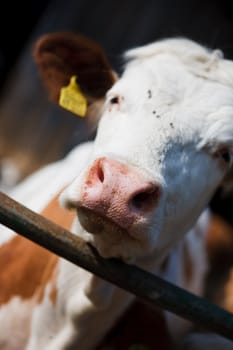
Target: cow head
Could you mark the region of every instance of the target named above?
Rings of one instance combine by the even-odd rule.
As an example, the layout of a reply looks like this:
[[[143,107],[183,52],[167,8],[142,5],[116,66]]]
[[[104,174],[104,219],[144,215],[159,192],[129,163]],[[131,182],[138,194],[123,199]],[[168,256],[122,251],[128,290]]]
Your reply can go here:
[[[62,195],[62,201],[69,208],[77,209],[77,232],[94,245],[104,257],[138,258],[151,255],[159,259],[171,248],[194,223],[230,170],[233,152],[233,63],[223,59],[219,51],[211,51],[187,39],[169,39],[131,50],[125,54],[126,62],[124,72],[121,77],[117,80],[101,48],[90,40],[71,33],[54,33],[41,38],[36,45],[35,56],[47,86],[55,101],[61,87],[67,84],[71,75],[76,74],[79,78],[80,86],[88,101],[89,109],[97,101],[101,101],[101,116],[88,165]]]

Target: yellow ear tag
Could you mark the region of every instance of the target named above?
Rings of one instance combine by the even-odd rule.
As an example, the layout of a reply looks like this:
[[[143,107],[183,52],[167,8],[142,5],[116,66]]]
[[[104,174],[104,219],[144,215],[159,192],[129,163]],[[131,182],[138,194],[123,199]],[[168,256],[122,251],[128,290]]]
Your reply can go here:
[[[87,101],[80,88],[77,82],[77,78],[76,76],[72,76],[70,80],[70,81],[69,85],[61,88],[59,100],[59,105],[64,108],[75,114],[80,115],[78,116],[84,117],[86,116],[87,108]]]

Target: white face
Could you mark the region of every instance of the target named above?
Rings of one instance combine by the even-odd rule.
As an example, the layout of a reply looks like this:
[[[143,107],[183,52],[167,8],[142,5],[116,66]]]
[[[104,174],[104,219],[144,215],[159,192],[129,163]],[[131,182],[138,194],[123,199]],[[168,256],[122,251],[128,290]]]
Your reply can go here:
[[[231,156],[230,146],[224,141],[230,137],[224,134],[227,120],[231,119],[233,103],[232,89],[219,83],[199,77],[188,71],[184,64],[172,55],[161,54],[157,56],[129,63],[123,75],[108,93],[103,114],[101,118],[88,167],[63,194],[63,199],[69,207],[78,207],[80,223],[86,228],[82,232],[83,237],[94,244],[103,256],[114,256],[129,259],[153,254],[158,261],[182,236],[193,224],[207,204],[230,166]],[[125,201],[133,197],[141,202],[132,209],[125,209]],[[87,186],[93,186],[93,163],[98,175],[98,184],[91,188]],[[99,159],[107,160],[107,168],[104,164],[101,169],[96,170]],[[137,193],[144,192],[142,197],[136,197]],[[89,209],[83,211],[80,207]],[[80,226],[76,231],[81,232]]]

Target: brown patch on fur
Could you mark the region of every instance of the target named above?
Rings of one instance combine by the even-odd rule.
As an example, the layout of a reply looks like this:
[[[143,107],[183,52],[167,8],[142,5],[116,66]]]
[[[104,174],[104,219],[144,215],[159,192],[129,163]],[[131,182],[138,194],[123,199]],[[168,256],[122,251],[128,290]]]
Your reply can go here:
[[[45,288],[49,280],[52,280],[53,287],[50,294],[51,299],[54,303],[56,300],[56,295],[55,280],[54,280],[58,258],[56,255],[27,239],[19,235],[18,235],[3,245],[0,249],[0,305],[7,303],[13,296],[19,296],[23,299],[28,299],[32,297],[38,292],[39,297],[39,301],[41,301],[43,297]],[[59,206],[58,197],[53,198],[41,214],[47,218],[68,229],[69,229],[75,215],[65,210]]]
[[[52,255],[48,260],[47,266],[43,274],[40,282],[38,286],[37,297],[37,303],[39,303],[40,304],[43,300],[46,286],[50,283],[50,289],[51,287],[49,294],[50,299],[55,305],[57,293],[56,284],[56,278],[58,271],[58,265],[57,267],[58,258],[56,255]]]
[[[46,269],[50,256],[49,252],[30,241],[20,236],[15,236],[12,240],[2,246],[0,250],[0,264],[1,268],[0,273],[0,305],[6,303],[14,296],[19,296],[23,299],[30,299],[34,294],[36,289],[41,282],[43,274]]]
[[[55,305],[57,298],[57,289],[55,283],[55,279],[53,279],[52,285],[49,295],[49,297],[52,303]]]
[[[228,275],[228,279],[224,288],[223,299],[222,303],[222,307],[231,312],[233,312],[233,268],[231,268]]]
[[[69,211],[66,209],[62,208],[59,204],[58,199],[60,195],[60,193],[55,197],[53,198],[47,206],[42,212],[41,215],[42,215],[52,221],[66,229],[70,229],[72,223],[76,214],[77,213],[73,211]]]
[[[206,280],[206,291],[205,293],[207,298],[216,304],[233,312],[233,302],[230,295],[233,295],[233,277],[232,273],[233,259],[233,226],[223,218],[216,214],[212,216],[209,227],[206,244],[209,263],[209,271]]]
[[[193,266],[189,250],[188,244],[185,240],[183,246],[183,255],[184,259],[183,263],[184,273],[185,279],[186,279],[188,283],[192,280],[193,274]]]
[[[105,96],[106,91],[113,85],[115,78],[110,65],[104,51],[100,45],[94,41],[79,34],[68,32],[56,32],[41,36],[36,42],[34,47],[33,54],[36,64],[38,65],[41,77],[49,93],[50,99],[54,102],[58,102],[61,87],[68,85],[71,76],[76,75],[81,89],[91,103],[93,99],[99,99]]]
[[[213,214],[210,224],[207,237],[207,251],[208,255],[211,265],[221,266],[223,269],[223,265],[229,265],[233,264],[233,226],[226,221],[226,220],[219,216]]]

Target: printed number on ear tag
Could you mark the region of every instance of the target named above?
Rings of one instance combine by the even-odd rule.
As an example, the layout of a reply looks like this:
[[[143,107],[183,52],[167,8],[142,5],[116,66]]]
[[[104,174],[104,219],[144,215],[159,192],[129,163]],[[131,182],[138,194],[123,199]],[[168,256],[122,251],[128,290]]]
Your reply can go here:
[[[69,85],[61,88],[59,100],[59,105],[65,109],[69,111],[82,117],[86,117],[87,107],[87,101],[80,88],[77,82],[77,78],[76,76],[72,76],[70,80],[70,81]]]

